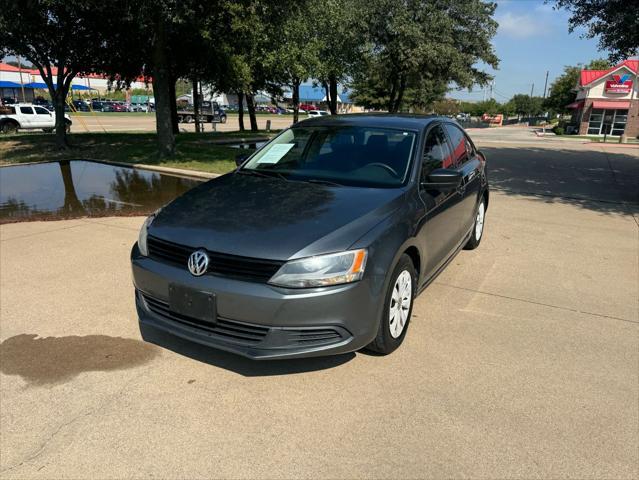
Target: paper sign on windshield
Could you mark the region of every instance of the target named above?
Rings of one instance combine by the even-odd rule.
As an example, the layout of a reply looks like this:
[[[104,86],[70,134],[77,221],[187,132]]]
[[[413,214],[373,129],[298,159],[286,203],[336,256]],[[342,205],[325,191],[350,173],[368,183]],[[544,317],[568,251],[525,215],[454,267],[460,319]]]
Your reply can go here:
[[[257,163],[261,163],[274,164],[278,162],[282,158],[283,158],[294,145],[293,143],[285,143],[281,144],[276,144],[270,147],[268,151],[263,154],[258,160]]]

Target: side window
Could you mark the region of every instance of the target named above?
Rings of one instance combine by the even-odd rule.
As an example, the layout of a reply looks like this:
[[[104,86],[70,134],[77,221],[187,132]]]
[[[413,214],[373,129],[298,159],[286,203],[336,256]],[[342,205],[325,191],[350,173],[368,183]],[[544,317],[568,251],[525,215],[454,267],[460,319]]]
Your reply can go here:
[[[20,110],[21,114],[29,115],[33,115],[33,109],[30,107],[20,107]]]
[[[453,161],[456,168],[460,166],[471,158],[469,152],[467,143],[469,143],[463,131],[457,126],[450,124],[446,124],[445,128],[450,138],[453,150]]]
[[[444,132],[440,126],[435,126],[430,130],[426,139],[423,158],[421,176],[423,182],[426,178],[434,169],[441,168],[447,168],[451,166],[451,156],[449,147]]]
[[[34,107],[36,114],[41,115],[46,115],[48,116],[50,112],[44,108],[42,107],[36,107],[38,106]]]

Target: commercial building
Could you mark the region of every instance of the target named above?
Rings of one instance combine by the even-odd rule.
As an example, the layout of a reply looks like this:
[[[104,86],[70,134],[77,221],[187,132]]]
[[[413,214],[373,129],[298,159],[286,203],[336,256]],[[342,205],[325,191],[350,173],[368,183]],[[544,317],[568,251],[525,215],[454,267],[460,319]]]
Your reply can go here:
[[[7,97],[22,101],[30,102],[37,96],[47,92],[47,87],[38,70],[37,69],[21,68],[8,64],[0,62],[0,98]],[[92,91],[104,93],[111,89],[110,81],[106,76],[97,74],[89,74],[87,75],[79,75],[72,80],[71,90],[74,92],[83,91],[85,92]],[[132,89],[137,88],[142,89],[151,88],[150,83],[147,85],[143,78],[139,78],[129,86]],[[52,70],[53,75],[57,75],[57,70],[54,66]],[[38,90],[45,91],[41,93],[37,93]]]
[[[632,138],[639,137],[639,82],[636,77],[639,66],[639,60],[627,60],[607,70],[582,70],[577,88],[576,100],[567,107],[574,109],[571,123],[580,135],[590,135],[599,136],[608,135],[619,136],[623,134],[627,137]]]

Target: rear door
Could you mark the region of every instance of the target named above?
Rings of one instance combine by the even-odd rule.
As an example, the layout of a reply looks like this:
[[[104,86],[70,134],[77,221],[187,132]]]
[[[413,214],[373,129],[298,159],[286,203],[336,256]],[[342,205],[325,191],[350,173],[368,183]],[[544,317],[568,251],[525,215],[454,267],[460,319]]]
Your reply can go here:
[[[474,223],[475,215],[475,211],[481,187],[481,171],[482,165],[475,148],[472,142],[463,130],[457,125],[450,123],[446,123],[444,127],[449,137],[453,151],[453,156],[454,168],[462,172],[463,177],[461,186],[456,193],[460,196],[461,204],[459,222],[459,231],[458,235],[460,240],[469,232]]]
[[[422,251],[425,255],[425,280],[431,277],[446,260],[459,243],[459,231],[461,198],[455,189],[451,190],[441,190],[424,186],[429,174],[436,168],[452,168],[453,164],[452,153],[445,133],[441,124],[436,124],[428,131],[424,145],[420,178],[420,187],[419,193],[424,205],[424,209],[420,216],[418,237]]]

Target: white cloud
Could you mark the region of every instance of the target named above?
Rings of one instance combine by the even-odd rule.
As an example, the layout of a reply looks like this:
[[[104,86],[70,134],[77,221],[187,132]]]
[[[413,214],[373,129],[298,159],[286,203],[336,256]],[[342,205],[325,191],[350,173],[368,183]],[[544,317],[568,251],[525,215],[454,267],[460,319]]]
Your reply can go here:
[[[547,33],[549,29],[548,22],[543,18],[538,15],[528,14],[515,14],[511,12],[505,12],[504,14],[497,16],[496,20],[499,24],[499,28],[498,33],[511,37],[518,38],[528,38],[543,35]]]

